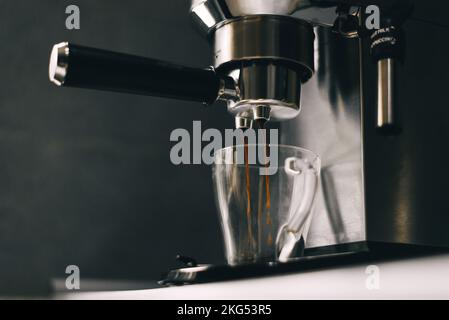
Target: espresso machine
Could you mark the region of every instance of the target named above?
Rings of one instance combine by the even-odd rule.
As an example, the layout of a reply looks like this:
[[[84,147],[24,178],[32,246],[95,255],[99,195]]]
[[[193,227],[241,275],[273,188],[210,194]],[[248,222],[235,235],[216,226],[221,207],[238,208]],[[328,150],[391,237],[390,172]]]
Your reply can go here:
[[[449,162],[449,158],[442,145],[447,144],[449,109],[438,106],[423,106],[413,95],[411,88],[424,88],[431,84],[421,83],[430,67],[421,69],[422,61],[420,41],[410,41],[420,36],[413,22],[414,0],[192,0],[190,14],[195,25],[214,49],[214,65],[203,69],[181,66],[162,61],[64,43],[55,45],[51,54],[50,80],[58,86],[103,90],[195,101],[209,105],[221,100],[235,119],[236,128],[252,128],[258,120],[281,122],[281,143],[302,146],[319,154],[322,160],[322,174],[304,257],[288,263],[251,265],[235,267],[197,265],[193,259],[178,257],[186,266],[168,273],[165,283],[190,283],[300,270],[306,268],[354,261],[360,258],[383,257],[430,251],[449,246],[449,233],[445,231],[449,220],[449,205],[441,193],[449,188],[449,175],[444,165]],[[379,25],[371,27],[366,20],[378,17]],[[426,58],[428,66],[435,65]]]

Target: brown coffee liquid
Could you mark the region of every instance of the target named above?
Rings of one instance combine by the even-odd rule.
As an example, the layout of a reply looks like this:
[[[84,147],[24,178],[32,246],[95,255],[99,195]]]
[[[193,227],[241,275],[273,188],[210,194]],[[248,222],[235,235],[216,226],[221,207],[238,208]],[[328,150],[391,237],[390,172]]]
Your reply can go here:
[[[245,164],[246,182],[247,207],[246,211],[246,215],[248,230],[248,241],[250,245],[254,243],[254,238],[252,230],[251,208],[251,204],[250,173],[249,163],[248,146],[248,141],[247,137],[245,137],[244,142],[244,160]]]
[[[272,220],[270,211],[271,207],[271,203],[270,182],[270,177],[268,174],[268,169],[269,165],[270,164],[266,163],[265,187],[266,195],[265,205],[266,211],[266,219],[265,224],[269,227],[269,231],[267,240],[267,244],[268,246],[272,246],[273,242],[272,227],[271,229],[272,224]],[[269,157],[270,148],[269,150],[269,147],[268,134],[266,134],[265,139],[266,142],[264,148],[265,146],[265,151],[264,153],[266,157],[264,160],[264,164]],[[262,128],[266,127],[265,126],[265,123],[264,123]],[[258,223],[262,224],[262,221]]]
[[[270,212],[271,205],[270,182],[270,176],[267,174],[266,175],[259,180],[258,206],[257,211],[257,226],[259,245],[261,245],[263,240],[262,237],[264,228],[264,221],[268,230],[268,235],[266,240],[268,246],[272,246],[273,242],[272,225],[272,220]],[[255,239],[253,234],[252,225],[251,191],[250,172],[248,152],[248,141],[245,137],[245,144],[244,148],[245,158],[246,188],[247,201],[246,216],[248,224],[248,241],[255,244]],[[255,120],[255,129],[265,129],[266,120]],[[269,147],[268,134],[265,137],[265,156],[269,157]],[[263,206],[264,202],[266,211],[265,222],[263,218]],[[269,164],[267,162],[266,166],[267,173]],[[264,192],[265,190],[265,201],[263,200]],[[265,163],[266,158],[264,160]]]

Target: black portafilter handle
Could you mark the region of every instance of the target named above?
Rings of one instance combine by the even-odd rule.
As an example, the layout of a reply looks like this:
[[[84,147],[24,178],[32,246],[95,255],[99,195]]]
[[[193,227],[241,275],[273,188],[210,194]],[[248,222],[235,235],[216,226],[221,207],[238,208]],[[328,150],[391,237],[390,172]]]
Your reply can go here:
[[[181,66],[158,60],[76,45],[65,42],[54,46],[51,55],[49,70],[50,81],[60,86],[83,88],[128,93],[161,97],[200,102],[210,104],[217,100],[225,89],[225,82],[229,83],[229,79],[221,79],[213,69],[204,69]]]

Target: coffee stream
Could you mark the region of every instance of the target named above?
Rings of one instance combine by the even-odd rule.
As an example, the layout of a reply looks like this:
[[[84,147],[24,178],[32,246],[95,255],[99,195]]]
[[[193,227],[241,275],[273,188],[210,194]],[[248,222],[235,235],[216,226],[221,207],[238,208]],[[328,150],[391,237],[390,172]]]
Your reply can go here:
[[[257,218],[257,227],[258,241],[255,241],[252,224],[253,209],[251,206],[251,201],[252,197],[251,192],[250,169],[248,151],[248,139],[245,137],[244,153],[246,180],[246,194],[247,198],[246,211],[246,217],[248,229],[247,232],[249,248],[248,249],[255,252],[250,248],[257,249],[257,243],[259,246],[259,253],[261,253],[264,239],[262,238],[265,225],[269,229],[266,244],[269,248],[273,245],[272,222],[270,211],[271,206],[270,183],[270,176],[267,174],[259,179]],[[266,120],[255,120],[255,130],[265,129]],[[269,145],[268,136],[265,132],[265,155],[269,157]],[[263,196],[265,192],[265,204],[266,214],[265,221],[263,221],[263,207],[264,205]],[[270,164],[266,163],[267,171]],[[242,252],[245,256],[248,254]]]

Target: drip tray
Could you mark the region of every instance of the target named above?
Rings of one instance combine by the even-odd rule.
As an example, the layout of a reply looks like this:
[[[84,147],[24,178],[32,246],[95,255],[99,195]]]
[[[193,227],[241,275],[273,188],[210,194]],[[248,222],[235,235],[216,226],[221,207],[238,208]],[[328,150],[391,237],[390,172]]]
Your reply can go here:
[[[210,282],[232,280],[255,277],[265,276],[283,273],[299,272],[308,269],[323,267],[327,260],[332,260],[332,264],[335,265],[337,259],[341,259],[342,256],[355,255],[356,254],[337,254],[337,255],[322,257],[310,257],[298,258],[290,262],[283,263],[273,262],[235,266],[225,265],[200,265],[170,270],[159,283],[162,285],[183,285],[197,283],[205,283]]]
[[[433,255],[448,252],[448,248],[439,248],[423,246],[370,242],[360,242],[356,243],[311,249],[304,252],[307,256],[293,259],[288,262],[269,262],[234,266],[226,265],[193,265],[177,269],[173,269],[164,275],[159,284],[167,286],[193,284],[243,279],[299,272],[305,272],[311,270],[317,270],[349,265],[365,263],[379,262],[387,260],[395,260],[411,258],[421,256]]]

